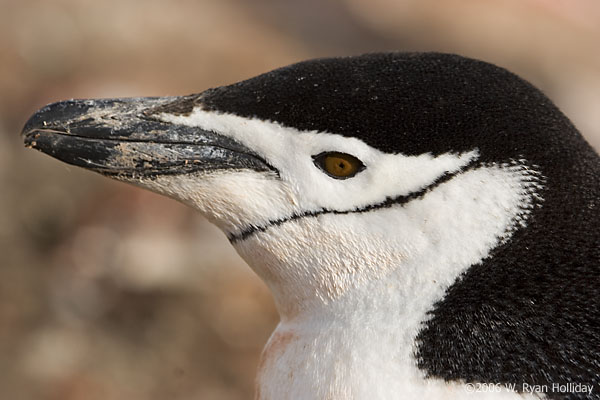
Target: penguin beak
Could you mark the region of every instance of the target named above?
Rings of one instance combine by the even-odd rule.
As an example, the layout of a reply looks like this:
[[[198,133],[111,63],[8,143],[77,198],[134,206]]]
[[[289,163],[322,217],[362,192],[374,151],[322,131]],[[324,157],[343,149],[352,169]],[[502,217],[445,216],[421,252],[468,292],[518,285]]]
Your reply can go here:
[[[94,100],[68,100],[51,104],[39,110],[28,120],[22,132],[26,147],[36,149],[69,164],[89,169],[107,175],[123,177],[139,177],[169,174],[173,175],[224,169],[249,169],[257,171],[275,171],[262,158],[243,145],[222,135],[198,128],[161,121],[156,117],[165,107],[185,101],[186,97],[163,97],[155,98],[98,99]]]

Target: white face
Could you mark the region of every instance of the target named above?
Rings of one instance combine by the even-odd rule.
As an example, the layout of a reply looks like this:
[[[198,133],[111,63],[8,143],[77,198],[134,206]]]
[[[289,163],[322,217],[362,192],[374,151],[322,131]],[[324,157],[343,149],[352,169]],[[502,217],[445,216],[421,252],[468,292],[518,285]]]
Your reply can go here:
[[[272,289],[283,317],[295,314],[307,307],[332,304],[350,290],[361,290],[370,283],[403,269],[400,280],[404,289],[423,279],[435,280],[437,289],[449,286],[466,267],[482,258],[526,218],[536,182],[523,179],[530,173],[517,162],[513,165],[493,165],[462,170],[478,158],[478,149],[460,154],[443,154],[436,157],[426,154],[411,156],[384,153],[357,139],[323,132],[300,132],[274,123],[205,111],[197,107],[189,116],[161,115],[162,120],[212,131],[233,138],[254,151],[279,171],[279,177],[272,173],[224,170],[194,175],[162,176],[137,183],[152,190],[178,199],[195,207],[227,234],[238,251]],[[324,152],[339,152],[352,155],[364,163],[365,169],[346,179],[335,179],[314,164],[313,157]],[[391,199],[421,191],[430,186],[431,190],[405,204],[399,204],[388,207],[372,207]],[[427,254],[434,262],[425,267],[413,268],[417,260],[424,261]],[[451,260],[451,267],[435,265],[436,258]],[[436,180],[449,174],[457,174],[451,179],[436,186]]]
[[[415,157],[409,157],[399,154],[387,154],[369,146],[360,140],[327,133],[301,132],[273,123],[204,111],[197,109],[189,116],[161,115],[165,121],[191,126],[201,127],[235,139],[254,151],[280,172],[280,179],[274,179],[263,174],[248,172],[233,173],[228,171],[216,174],[237,192],[228,201],[241,201],[240,207],[236,207],[236,215],[218,223],[228,235],[235,235],[251,225],[262,226],[272,221],[295,214],[323,210],[349,211],[383,202],[388,197],[395,197],[411,193],[428,185],[446,172],[454,172],[477,158],[477,150],[464,154],[448,154],[435,158],[427,154]],[[324,152],[332,151],[351,154],[363,162],[366,168],[350,179],[336,179],[326,174],[314,164],[313,157]],[[255,192],[254,186],[259,184],[261,193],[251,196],[246,191]],[[267,207],[261,207],[261,203],[266,203]]]

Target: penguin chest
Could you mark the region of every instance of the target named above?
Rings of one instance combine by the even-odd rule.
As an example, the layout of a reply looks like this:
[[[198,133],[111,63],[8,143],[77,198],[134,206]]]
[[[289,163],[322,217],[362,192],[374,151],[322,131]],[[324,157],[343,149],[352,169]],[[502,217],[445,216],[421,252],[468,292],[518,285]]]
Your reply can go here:
[[[417,367],[411,346],[403,346],[410,338],[369,329],[351,329],[347,326],[333,324],[317,333],[316,327],[305,328],[280,324],[275,331],[264,349],[259,367],[255,399],[259,400],[288,399],[314,400],[321,399],[352,399],[356,400],[389,399],[491,399],[524,399],[537,397],[519,393],[504,386],[492,384],[465,384],[461,382],[446,382],[435,379],[427,379]]]

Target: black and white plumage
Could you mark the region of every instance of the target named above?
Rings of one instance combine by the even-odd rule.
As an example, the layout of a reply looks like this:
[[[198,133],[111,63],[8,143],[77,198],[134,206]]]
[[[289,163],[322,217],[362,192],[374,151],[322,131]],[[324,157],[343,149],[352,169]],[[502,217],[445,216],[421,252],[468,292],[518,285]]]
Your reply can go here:
[[[36,113],[24,127],[25,143],[62,160],[174,197],[199,210],[226,233],[235,248],[272,290],[282,321],[266,346],[258,377],[257,398],[471,398],[466,383],[494,383],[500,391],[479,390],[479,397],[508,398],[537,394],[552,398],[600,398],[600,159],[568,120],[541,92],[511,73],[493,65],[453,55],[430,53],[393,53],[307,61],[282,68],[239,83],[184,97],[70,101],[52,104]],[[327,156],[346,169],[359,165],[350,176],[337,176],[327,171]],[[586,385],[565,393],[556,384]]]

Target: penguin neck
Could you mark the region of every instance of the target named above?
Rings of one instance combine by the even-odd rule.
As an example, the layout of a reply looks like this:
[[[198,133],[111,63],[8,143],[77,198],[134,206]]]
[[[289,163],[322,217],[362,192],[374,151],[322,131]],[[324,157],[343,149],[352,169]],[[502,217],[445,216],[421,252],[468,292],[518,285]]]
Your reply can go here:
[[[257,399],[316,399],[320,398],[349,399],[397,398],[400,393],[407,398],[449,399],[465,397],[465,388],[440,380],[427,380],[424,372],[419,369],[415,357],[416,345],[415,340],[432,304],[441,298],[445,285],[442,279],[406,278],[428,268],[446,270],[453,267],[449,263],[435,262],[429,264],[415,259],[397,267],[384,278],[350,290],[338,298],[326,304],[313,298],[304,302],[301,308],[279,305],[282,319],[263,350],[257,373]]]
[[[415,366],[413,358],[413,342],[426,307],[422,301],[424,292],[401,296],[403,282],[395,271],[386,279],[368,283],[364,286],[351,291],[325,306],[314,300],[309,303],[314,306],[304,308],[292,314],[282,314],[282,319],[263,350],[257,376],[257,398],[268,399],[365,398],[395,398],[398,393],[406,392],[407,386],[422,387],[423,375]]]
[[[259,370],[259,398],[368,398],[373,387],[386,387],[389,392],[377,394],[382,398],[391,398],[410,387],[413,394],[435,397],[436,390],[447,390],[447,386],[425,383],[414,356],[416,337],[433,305],[444,297],[445,292],[470,266],[479,262],[490,254],[491,250],[510,238],[512,232],[525,224],[535,190],[528,186],[532,181],[522,170],[504,166],[491,166],[476,169],[460,174],[422,197],[402,206],[387,207],[363,213],[329,214],[298,219],[267,230],[235,244],[237,251],[269,286],[281,316],[281,322],[265,348]],[[367,388],[358,382],[371,382]],[[311,396],[303,395],[311,390]]]

